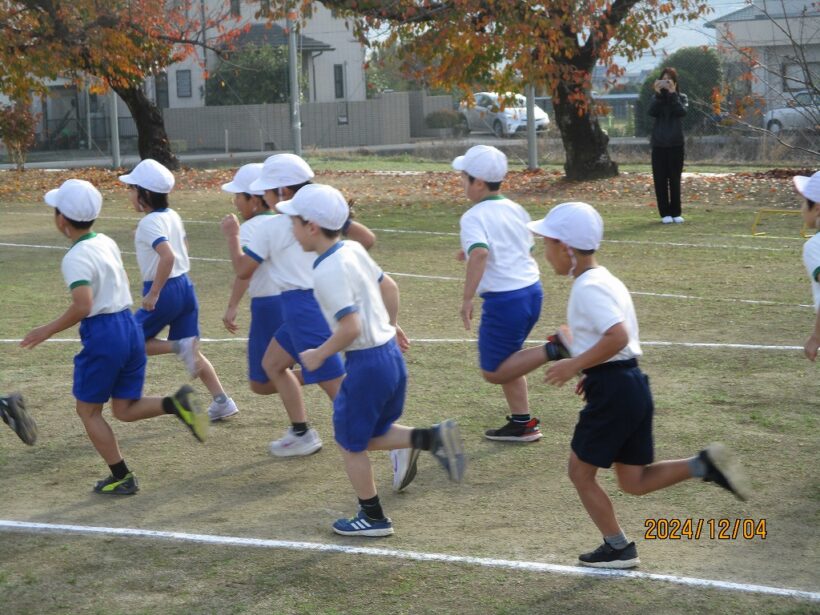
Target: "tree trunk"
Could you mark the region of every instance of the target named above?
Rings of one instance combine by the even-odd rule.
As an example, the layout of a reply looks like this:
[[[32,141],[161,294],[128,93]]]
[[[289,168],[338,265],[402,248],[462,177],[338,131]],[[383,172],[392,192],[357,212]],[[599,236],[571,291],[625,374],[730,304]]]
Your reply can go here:
[[[163,118],[158,108],[145,94],[140,87],[133,86],[128,88],[118,87],[113,88],[117,94],[123,99],[135,121],[138,134],[138,150],[141,159],[152,158],[172,170],[179,169],[179,162],[171,150],[170,143],[165,130]]]
[[[618,165],[609,158],[608,145],[609,138],[600,127],[597,117],[592,111],[592,101],[588,99],[586,109],[580,114],[578,104],[569,98],[570,92],[578,88],[573,84],[560,84],[553,100],[554,118],[560,131],[565,152],[566,159],[564,167],[567,178],[573,180],[586,180],[613,177],[618,175]]]

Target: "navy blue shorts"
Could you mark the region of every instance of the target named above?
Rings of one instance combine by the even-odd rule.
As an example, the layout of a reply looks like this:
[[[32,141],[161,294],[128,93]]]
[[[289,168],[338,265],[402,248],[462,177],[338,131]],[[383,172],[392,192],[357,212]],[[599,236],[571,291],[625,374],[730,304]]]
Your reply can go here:
[[[189,337],[199,336],[198,317],[199,309],[198,302],[193,285],[186,273],[173,278],[169,278],[163,287],[153,311],[147,311],[141,308],[135,312],[135,316],[144,331],[144,336],[146,340],[157,336],[166,326],[170,326],[167,340],[177,340]],[[153,282],[143,282],[143,297],[150,291]]]
[[[333,423],[336,442],[347,451],[358,452],[366,450],[371,439],[384,435],[402,414],[407,386],[407,372],[404,359],[394,339],[383,345],[373,348],[346,352],[345,367],[347,374],[334,401]]]
[[[488,292],[481,295],[483,302],[481,320],[478,338],[479,361],[481,369],[488,372],[494,372],[510,356],[521,349],[529,334],[539,319],[543,297],[543,291],[539,281],[532,285],[518,290],[502,292]]]
[[[614,463],[643,466],[652,463],[654,459],[652,424],[654,408],[648,377],[638,368],[636,359],[622,361],[613,361],[585,370],[584,390],[587,402],[580,413],[571,444],[572,449],[581,461],[602,468],[609,468]]]
[[[262,360],[270,342],[274,337],[276,332],[283,323],[281,300],[280,294],[275,296],[257,297],[252,298],[250,307],[251,313],[251,318],[247,351],[249,380],[262,383],[266,383],[270,380],[262,366]]]
[[[299,353],[305,350],[321,346],[331,335],[331,330],[320,309],[312,290],[291,290],[281,293],[283,325],[275,332],[275,339],[290,356],[301,365]],[[316,371],[306,370],[302,364],[302,374],[305,385],[332,380],[345,374],[341,357],[338,353],[328,358]]]
[[[97,404],[106,402],[111,398],[136,400],[141,398],[145,375],[146,357],[143,333],[129,309],[113,314],[102,314],[82,319],[79,330],[83,348],[74,358],[73,396],[79,401]]]

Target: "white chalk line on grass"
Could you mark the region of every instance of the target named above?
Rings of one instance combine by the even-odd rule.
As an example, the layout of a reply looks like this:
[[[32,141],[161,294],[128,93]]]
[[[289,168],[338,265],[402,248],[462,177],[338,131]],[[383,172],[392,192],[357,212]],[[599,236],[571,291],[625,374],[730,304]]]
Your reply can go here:
[[[733,349],[781,351],[790,351],[803,350],[803,346],[775,345],[766,345],[731,343],[689,342],[655,341],[641,341],[641,345],[648,346],[700,348]],[[428,344],[475,343],[479,340],[473,338],[410,338],[411,343]],[[248,337],[214,338],[202,337],[199,342],[208,343],[225,343],[248,342]],[[75,338],[48,338],[44,343],[79,343],[81,339]],[[0,339],[0,343],[20,343],[22,339],[5,338]],[[533,345],[544,344],[544,340],[528,340],[524,343]]]
[[[721,297],[711,298],[671,293],[659,293],[639,291],[630,291],[630,294],[637,296],[646,296],[662,298],[710,301],[793,307],[814,309],[812,304],[794,304],[764,300],[725,298]],[[447,281],[463,281],[461,277],[430,275],[387,271],[388,275],[399,277]],[[62,246],[0,242],[0,246],[36,249],[49,249],[66,251],[68,247]],[[189,256],[190,260],[195,260],[211,262],[230,263],[230,259],[199,257]],[[135,252],[126,251],[121,254],[135,255]]]
[[[530,572],[593,577],[600,577],[667,582],[690,587],[708,588],[787,597],[816,602],[820,600],[820,592],[725,581],[635,571],[599,569],[539,562],[513,560],[369,547],[356,547],[347,545],[240,537],[139,529],[24,522],[9,520],[0,520],[0,528],[38,533],[55,533],[133,537],[159,540],[227,546],[247,547],[359,555],[425,562],[439,562],[447,564],[461,564],[489,568],[519,570]]]

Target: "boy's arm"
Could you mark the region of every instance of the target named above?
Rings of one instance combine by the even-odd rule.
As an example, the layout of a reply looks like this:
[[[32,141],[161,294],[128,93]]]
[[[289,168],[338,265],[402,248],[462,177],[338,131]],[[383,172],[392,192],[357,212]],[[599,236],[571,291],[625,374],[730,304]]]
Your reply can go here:
[[[259,265],[261,261],[258,261],[244,253],[240,244],[239,229],[239,222],[235,215],[229,214],[223,218],[220,226],[223,233],[227,240],[230,259],[236,276],[242,280],[249,280]]]
[[[344,235],[348,238],[358,242],[368,251],[376,244],[376,236],[368,227],[355,221],[350,221],[348,228],[344,231]]]
[[[818,352],[818,348],[820,348],[820,309],[817,313],[813,332],[812,333],[804,345],[804,351],[805,355],[809,360],[814,361],[816,360]]]
[[[142,308],[148,311],[153,311],[158,300],[161,291],[170,276],[174,266],[175,258],[173,251],[168,241],[162,241],[153,248],[159,255],[159,261],[152,285],[148,293],[143,297]]]
[[[574,357],[560,360],[554,363],[545,372],[545,382],[557,386],[561,386],[582,370],[601,364],[614,356],[629,343],[629,336],[625,324],[621,322],[609,328],[595,345],[586,351]]]
[[[400,295],[398,286],[392,278],[384,273],[380,285],[381,295],[389,316],[390,322],[396,329],[396,339],[401,351],[406,352],[410,345],[409,339],[401,328],[397,323],[397,318],[400,301],[399,297]]]
[[[80,285],[71,290],[72,303],[63,314],[53,321],[45,325],[36,328],[29,332],[19,345],[24,348],[32,348],[54,335],[73,326],[86,317],[91,311],[93,303],[93,293],[90,285]]]
[[[234,282],[226,311],[223,317],[223,323],[227,330],[234,334],[237,332],[238,328],[235,322],[239,303],[247,290],[249,284],[249,280],[244,280],[236,276]]]
[[[299,356],[303,366],[309,370],[316,370],[323,364],[326,359],[348,347],[361,333],[361,324],[358,312],[349,312],[338,321],[338,327],[330,337],[319,347],[301,352]]]
[[[461,312],[461,316],[466,330],[470,330],[473,313],[473,307],[472,302],[481,279],[484,273],[489,254],[489,250],[484,247],[473,247],[467,256],[466,274]]]

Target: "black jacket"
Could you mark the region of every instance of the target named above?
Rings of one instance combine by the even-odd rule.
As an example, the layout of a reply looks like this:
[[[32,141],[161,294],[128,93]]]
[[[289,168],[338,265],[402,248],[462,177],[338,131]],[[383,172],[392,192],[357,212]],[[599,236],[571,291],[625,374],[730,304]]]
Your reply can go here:
[[[687,114],[688,100],[685,94],[674,92],[663,91],[655,94],[649,107],[648,114],[655,119],[650,142],[653,147],[679,147],[684,145],[684,141],[681,118]]]

